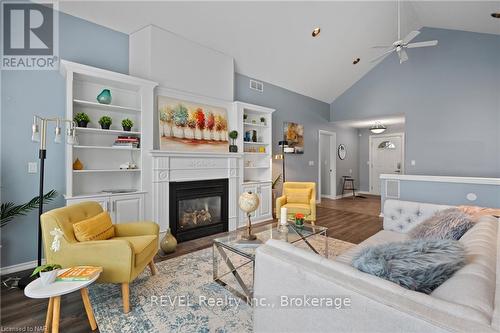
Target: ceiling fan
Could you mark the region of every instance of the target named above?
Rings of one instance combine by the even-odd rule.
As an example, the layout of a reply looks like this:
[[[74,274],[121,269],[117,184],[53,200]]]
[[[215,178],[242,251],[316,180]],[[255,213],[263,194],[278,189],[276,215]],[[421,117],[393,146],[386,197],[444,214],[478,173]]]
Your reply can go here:
[[[371,61],[371,62],[375,62],[383,58],[392,52],[396,52],[399,58],[401,64],[409,59],[406,50],[408,48],[415,48],[433,46],[437,45],[438,41],[436,40],[420,42],[411,43],[409,42],[421,33],[418,31],[411,31],[405,38],[401,39],[400,1],[398,0],[398,40],[391,45],[381,46],[375,46],[372,48],[384,48],[388,50],[381,55]]]

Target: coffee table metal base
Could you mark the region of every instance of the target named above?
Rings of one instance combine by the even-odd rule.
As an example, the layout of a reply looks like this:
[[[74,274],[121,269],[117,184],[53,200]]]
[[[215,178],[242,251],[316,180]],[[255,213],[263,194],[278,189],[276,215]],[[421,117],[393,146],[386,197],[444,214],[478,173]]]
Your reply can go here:
[[[230,291],[235,295],[250,303],[253,296],[253,275],[251,285],[247,284],[239,273],[238,270],[241,268],[250,264],[250,265],[254,266],[254,260],[246,258],[245,263],[235,265],[231,260],[226,252],[231,250],[218,243],[214,243],[213,248],[213,280]],[[240,287],[242,291],[238,291],[238,290],[232,287],[222,280],[222,278],[230,274],[233,275],[237,283]],[[219,275],[219,262],[217,258],[218,253],[226,265],[229,269],[229,271]],[[254,272],[254,267],[252,267],[252,272]]]
[[[230,292],[246,301],[247,303],[251,304],[253,296],[253,286],[255,270],[255,255],[246,254],[245,251],[240,251],[227,243],[219,241],[216,239],[213,244],[213,280],[230,291]],[[288,226],[293,229],[299,237],[309,248],[311,250],[317,254],[320,254],[309,241],[307,236],[303,235],[300,228],[296,228],[295,226]],[[242,268],[248,265],[252,265],[252,272],[251,281],[246,281],[240,274]],[[326,233],[327,229],[323,229],[316,234],[324,237],[324,244],[325,248],[324,252],[324,256],[328,258],[328,238]],[[241,290],[236,289],[224,281],[223,278],[229,275],[232,275],[236,281]],[[229,270],[223,273],[219,274],[219,256]],[[237,256],[239,259],[243,259],[243,262],[239,262],[237,263],[231,260],[231,255]],[[260,245],[256,243],[256,247]]]

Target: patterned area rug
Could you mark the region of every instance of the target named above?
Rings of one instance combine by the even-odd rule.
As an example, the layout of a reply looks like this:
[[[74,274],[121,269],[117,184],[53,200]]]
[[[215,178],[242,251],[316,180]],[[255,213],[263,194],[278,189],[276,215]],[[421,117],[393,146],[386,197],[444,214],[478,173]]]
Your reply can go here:
[[[252,307],[224,287],[213,281],[213,258],[212,247],[182,256],[157,263],[159,274],[151,276],[148,268],[130,285],[130,299],[131,311],[126,315],[122,313],[121,292],[120,285],[110,284],[95,284],[90,287],[90,296],[100,333],[185,332],[252,332]],[[354,244],[330,238],[328,244],[329,257],[333,258],[351,248]],[[324,253],[324,238],[322,239],[312,239],[311,242],[320,253]],[[240,272],[245,281],[251,278],[251,265],[246,265]],[[228,274],[224,280],[232,288],[241,290],[237,285],[232,274]],[[308,248],[303,241],[298,247]]]

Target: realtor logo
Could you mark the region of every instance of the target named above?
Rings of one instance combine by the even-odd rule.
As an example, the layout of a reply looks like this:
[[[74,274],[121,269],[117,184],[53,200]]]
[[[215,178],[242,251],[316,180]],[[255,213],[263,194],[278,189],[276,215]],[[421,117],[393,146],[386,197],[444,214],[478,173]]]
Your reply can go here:
[[[3,30],[2,41],[2,54],[1,69],[6,70],[50,70],[58,68],[58,19],[57,13],[52,3],[44,4],[18,1],[16,2],[2,2],[2,26]]]

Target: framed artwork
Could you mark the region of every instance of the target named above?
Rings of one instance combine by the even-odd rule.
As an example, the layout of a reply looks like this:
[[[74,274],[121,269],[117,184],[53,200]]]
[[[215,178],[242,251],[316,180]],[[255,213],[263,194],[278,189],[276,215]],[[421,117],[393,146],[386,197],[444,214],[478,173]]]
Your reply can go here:
[[[158,96],[157,105],[158,110],[160,145],[160,150],[179,151],[229,152],[227,110],[219,106],[214,106],[163,96]]]
[[[304,154],[304,127],[303,125],[291,122],[284,122],[283,130],[284,132],[284,140],[288,142],[288,147],[284,149],[285,153],[294,154]]]

